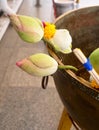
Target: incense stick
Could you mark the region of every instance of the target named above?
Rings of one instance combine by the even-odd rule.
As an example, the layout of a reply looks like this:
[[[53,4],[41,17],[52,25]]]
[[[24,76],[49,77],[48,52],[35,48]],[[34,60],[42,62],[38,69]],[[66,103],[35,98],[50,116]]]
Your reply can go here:
[[[99,85],[99,75],[98,74],[93,67],[89,60],[89,59],[86,58],[82,51],[78,48],[74,49],[73,51],[76,56],[84,66],[86,69],[91,75],[98,85]]]

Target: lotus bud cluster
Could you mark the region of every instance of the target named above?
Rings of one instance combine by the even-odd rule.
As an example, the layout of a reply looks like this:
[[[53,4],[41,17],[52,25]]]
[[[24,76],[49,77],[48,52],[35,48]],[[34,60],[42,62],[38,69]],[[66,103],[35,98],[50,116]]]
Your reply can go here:
[[[9,15],[10,20],[14,28],[22,40],[23,40],[28,43],[35,43],[40,41],[41,40],[42,40],[48,44],[53,47],[56,52],[69,53],[73,50],[71,50],[72,46],[72,39],[70,34],[68,30],[66,29],[56,29],[56,26],[53,24],[47,22],[43,22],[36,18],[33,18],[29,16],[20,15],[12,14],[13,15]],[[33,55],[18,62],[15,64],[18,66],[23,70],[32,75],[41,76],[46,76],[51,75],[56,72],[56,71],[58,67],[58,63],[51,57],[45,54],[39,53],[34,55]]]
[[[57,71],[58,65],[58,64],[53,58],[46,54],[40,53],[36,53],[38,54],[35,54],[18,62],[17,61],[16,65],[26,72],[30,74],[30,75],[39,76],[46,76],[51,75]]]
[[[47,22],[41,22],[39,19],[30,17],[29,16],[17,15],[10,15],[9,17],[13,25],[13,26],[21,38],[23,40],[29,43],[33,43],[38,42],[41,40],[44,40],[45,41],[53,47],[56,51],[64,53],[69,53],[73,50],[71,49],[72,47],[72,38],[68,30],[66,29],[56,29],[56,26],[53,24],[51,24]]]

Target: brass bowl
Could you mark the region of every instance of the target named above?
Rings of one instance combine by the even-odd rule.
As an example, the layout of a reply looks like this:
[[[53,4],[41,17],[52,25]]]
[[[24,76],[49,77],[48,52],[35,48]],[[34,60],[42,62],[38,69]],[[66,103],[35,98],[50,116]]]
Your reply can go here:
[[[78,74],[69,70],[65,71],[61,70],[58,70],[53,76],[55,83],[57,89],[61,99],[69,114],[72,118],[79,126],[82,130],[99,130],[99,91],[91,87],[89,81],[88,83],[89,76],[86,70],[82,69],[82,65],[74,55],[73,53],[67,55],[67,54],[56,53],[57,56],[61,59],[63,64],[67,64],[72,65],[76,67],[80,70]],[[57,18],[55,22],[57,28],[60,29],[65,28],[69,30],[71,35],[73,39],[72,46],[73,44],[73,49],[76,48],[80,48],[86,56],[87,58],[89,55],[94,49],[99,47],[99,6],[94,6],[92,7],[88,7],[72,11],[64,14]]]

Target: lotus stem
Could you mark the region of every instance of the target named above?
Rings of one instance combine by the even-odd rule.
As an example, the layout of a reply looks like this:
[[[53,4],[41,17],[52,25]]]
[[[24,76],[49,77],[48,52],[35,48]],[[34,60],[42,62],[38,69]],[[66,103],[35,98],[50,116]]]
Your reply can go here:
[[[59,65],[58,68],[61,69],[71,69],[77,71],[79,70],[75,67],[71,65]]]
[[[98,85],[99,85],[99,75],[98,74],[93,67],[90,62],[85,56],[82,51],[78,48],[75,48],[73,51],[75,55],[84,66],[86,69],[92,76]]]

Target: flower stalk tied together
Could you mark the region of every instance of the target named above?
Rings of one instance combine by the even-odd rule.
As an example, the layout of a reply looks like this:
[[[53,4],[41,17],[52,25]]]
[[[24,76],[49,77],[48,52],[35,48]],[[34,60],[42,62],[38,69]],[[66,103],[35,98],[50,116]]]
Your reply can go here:
[[[43,22],[37,18],[33,18],[28,16],[20,15],[16,15],[9,7],[6,2],[6,1],[1,0],[2,7],[1,9],[5,12],[6,12],[14,28],[22,40],[28,43],[35,43],[40,41],[41,40],[42,40],[48,44],[53,47],[57,54],[57,52],[60,52],[66,54],[72,52],[72,38],[68,30],[66,29],[57,29],[55,25],[47,22]],[[77,71],[79,70],[73,66],[69,65],[58,65],[58,64],[55,59],[45,54],[39,53],[34,55],[33,55],[18,62],[15,64],[23,70],[32,75],[39,76],[46,76],[51,75],[56,72],[58,68],[61,69],[71,69]],[[92,53],[89,57],[91,63],[97,72],[98,74],[99,72],[99,48],[92,52]],[[99,88],[96,83],[90,75],[90,80],[93,87],[98,88]]]

